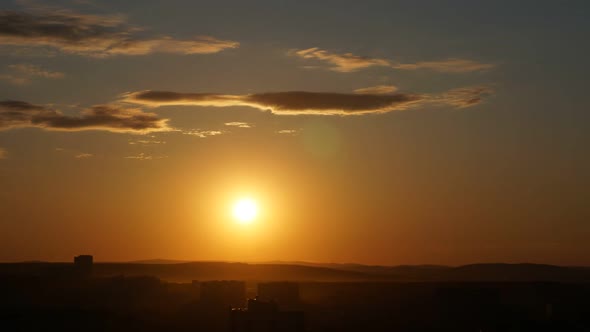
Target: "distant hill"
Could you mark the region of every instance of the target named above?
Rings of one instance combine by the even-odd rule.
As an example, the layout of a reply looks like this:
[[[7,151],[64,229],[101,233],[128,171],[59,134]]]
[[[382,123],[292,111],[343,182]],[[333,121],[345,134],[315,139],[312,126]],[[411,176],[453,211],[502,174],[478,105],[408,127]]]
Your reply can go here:
[[[135,264],[163,264],[161,265],[168,264],[173,264],[188,263],[191,261],[180,260],[160,259],[152,259],[148,260],[144,260],[132,261],[128,263]]]
[[[483,281],[496,282],[590,282],[590,267],[567,267],[538,264],[473,264],[455,267],[430,265],[374,266],[355,264],[329,264],[298,262],[242,263],[220,262],[187,262],[157,259],[126,263],[95,263],[93,268],[95,276],[114,276],[118,275],[135,276],[152,276],[175,282],[189,282],[193,280],[217,280],[228,279],[258,281],[311,281],[328,282],[343,281],[347,282],[362,281],[425,282],[444,282],[448,281],[467,282]],[[0,263],[0,275],[41,275],[54,273],[73,264],[67,263],[29,262],[25,263]]]
[[[498,263],[496,264],[476,264],[466,265],[445,270],[440,276],[443,280],[460,281],[552,281],[567,282],[590,281],[590,270],[588,269],[573,267],[563,267],[550,265],[536,264],[510,264]]]
[[[339,270],[348,271],[354,271],[379,276],[387,276],[410,277],[418,275],[424,275],[443,270],[449,269],[452,267],[439,265],[408,265],[390,266],[368,265],[356,264],[350,263],[346,264],[334,263],[319,263],[297,262],[288,262],[287,264],[291,264],[309,266],[322,267]]]
[[[317,263],[293,262],[292,264],[321,267],[325,267],[338,270],[359,272],[379,279],[384,278],[391,280],[416,281],[491,281],[495,282],[508,281],[554,281],[565,282],[590,281],[590,267],[568,267],[540,264],[522,263],[518,264],[496,263],[488,263],[472,264],[454,267],[438,265],[411,265],[389,266],[375,266],[356,264]]]
[[[216,262],[189,262],[191,263],[168,264],[109,263],[99,263],[94,266],[95,275],[151,275],[167,280],[185,282],[193,280],[219,280],[226,279],[249,280],[282,280],[305,281],[351,281],[372,280],[376,279],[374,275],[353,271],[346,271],[327,268],[285,264],[259,264]]]

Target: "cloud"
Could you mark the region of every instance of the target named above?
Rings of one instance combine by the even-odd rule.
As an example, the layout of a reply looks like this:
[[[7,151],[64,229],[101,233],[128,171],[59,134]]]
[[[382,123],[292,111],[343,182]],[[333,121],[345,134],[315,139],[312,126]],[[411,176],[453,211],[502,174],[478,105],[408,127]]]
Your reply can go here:
[[[0,74],[0,79],[7,81],[14,85],[24,85],[29,84],[34,77],[39,77],[49,79],[59,79],[64,78],[65,74],[61,72],[47,70],[35,65],[29,64],[14,64],[7,66],[14,72],[11,74]]]
[[[244,106],[243,96],[237,95],[232,95],[208,93],[183,93],[167,91],[161,91],[145,90],[147,91],[134,92],[122,94],[124,101],[149,106],[180,105],[213,106],[221,107],[236,106]]]
[[[0,159],[5,159],[7,155],[7,153],[5,149],[4,148],[0,148]]]
[[[440,72],[456,73],[460,73],[489,70],[495,67],[493,64],[483,63],[471,60],[454,58],[438,61],[430,61],[404,64],[402,63],[393,65],[392,68],[397,69],[409,70],[428,69]]]
[[[162,119],[153,113],[148,113],[136,108],[125,108],[115,105],[96,105],[84,110],[77,116],[70,116],[45,106],[31,104],[23,101],[0,100],[0,130],[23,127],[35,127],[49,130],[72,131],[95,130],[102,130],[114,132],[143,133],[172,130],[167,126],[168,119]]]
[[[387,94],[392,93],[398,90],[398,88],[392,85],[380,85],[378,86],[363,88],[358,89],[354,90],[354,93],[361,94]]]
[[[323,92],[277,92],[273,93],[266,93],[254,94],[246,96],[246,100],[250,103],[260,108],[269,108],[273,110],[273,113],[282,114],[312,114],[316,113],[341,115],[371,113],[382,113],[397,110],[401,110],[405,109],[422,98],[418,95],[406,94],[376,95]]]
[[[166,144],[166,141],[163,141],[151,139],[146,139],[142,140],[130,140],[128,143],[131,145],[139,145],[137,144],[145,145],[164,144]]]
[[[76,159],[86,159],[94,157],[94,154],[79,151],[60,147],[58,147],[53,150],[61,154],[66,154]]]
[[[315,59],[327,62],[334,66],[330,70],[341,72],[350,72],[373,66],[383,66],[387,67],[391,66],[391,62],[389,60],[376,58],[371,58],[354,55],[352,53],[336,54],[314,47],[314,48],[299,50],[294,50],[289,52],[290,55],[294,55],[306,59]]]
[[[22,77],[9,74],[0,74],[0,80],[6,81],[13,85],[17,85],[17,86],[29,84],[30,83],[30,79],[26,77]]]
[[[38,66],[30,64],[13,64],[8,67],[24,74],[28,76],[36,76],[44,78],[53,79],[59,79],[64,78],[65,74],[61,72],[53,71],[46,70]]]
[[[127,156],[123,158],[128,159],[140,160],[142,161],[149,160],[160,159],[167,158],[167,156],[156,156],[148,155],[142,152],[137,155],[131,156]]]
[[[295,135],[299,132],[298,130],[290,129],[282,129],[284,130],[280,130],[276,131],[276,133],[286,135]]]
[[[184,105],[225,107],[234,106],[246,106],[264,110],[269,110],[275,114],[287,115],[308,114],[335,114],[344,115],[370,113],[382,113],[406,108],[410,105],[422,99],[419,95],[403,94],[377,95],[342,93],[293,91],[289,92],[273,92],[242,95],[229,95],[202,93],[181,93],[162,91],[142,91],[125,94],[123,97],[125,102],[149,106]]]
[[[117,55],[142,55],[154,53],[195,54],[205,54],[216,53],[226,49],[237,48],[240,43],[233,41],[221,40],[207,36],[200,36],[190,39],[179,40],[168,36],[156,36],[144,37],[139,35],[142,29],[128,25],[124,17],[119,15],[96,15],[80,14],[65,10],[43,10],[34,12],[0,11],[0,45],[27,46],[40,46],[54,48],[64,53],[97,57],[103,57]]]
[[[326,62],[331,65],[330,70],[340,72],[353,72],[358,70],[376,66],[404,70],[410,70],[427,69],[440,72],[461,73],[479,71],[490,69],[495,66],[492,64],[488,64],[466,59],[451,58],[446,60],[409,63],[397,63],[387,59],[365,57],[347,53],[342,54],[332,53],[315,47],[313,48],[298,50],[292,50],[287,53],[304,59],[313,59]]]
[[[274,114],[285,115],[315,114],[322,115],[353,115],[383,113],[407,109],[427,104],[434,104],[452,106],[461,108],[474,105],[480,102],[485,95],[491,94],[491,89],[484,87],[469,87],[449,91],[444,93],[435,95],[402,93],[380,94],[336,93],[332,92],[308,92],[302,91],[258,93],[242,95],[232,95],[201,93],[183,93],[164,91],[142,91],[123,94],[123,101],[130,103],[153,107],[173,105],[188,106],[212,106],[219,107],[242,106],[252,107],[262,110],[268,110]]]
[[[194,129],[190,130],[182,131],[183,134],[187,135],[196,136],[200,138],[205,138],[211,136],[215,136],[223,134],[223,132],[222,131],[214,130],[205,130]]]
[[[453,106],[459,108],[464,108],[472,106],[478,104],[482,102],[483,98],[492,94],[493,94],[493,90],[491,88],[483,86],[478,86],[474,87],[469,87],[453,89],[441,94],[437,96],[432,96],[432,102],[442,104]]]
[[[223,125],[228,126],[230,126],[242,128],[251,128],[252,126],[251,124],[244,122],[228,122]]]

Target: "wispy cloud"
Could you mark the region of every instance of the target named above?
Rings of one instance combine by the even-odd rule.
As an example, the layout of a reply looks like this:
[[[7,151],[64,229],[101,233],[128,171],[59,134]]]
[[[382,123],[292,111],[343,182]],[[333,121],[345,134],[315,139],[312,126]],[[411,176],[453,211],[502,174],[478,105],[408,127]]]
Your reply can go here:
[[[226,125],[224,126],[230,126],[242,128],[250,128],[253,126],[249,123],[245,122],[228,122],[224,124]]]
[[[5,81],[13,85],[17,85],[18,86],[22,85],[26,85],[30,83],[30,79],[26,77],[19,76],[12,74],[0,74],[0,80]]]
[[[350,72],[373,66],[383,66],[387,67],[391,65],[390,61],[385,59],[373,58],[358,56],[351,53],[338,54],[329,52],[316,47],[302,50],[293,50],[289,52],[290,55],[294,55],[306,59],[314,59],[324,61],[329,63],[333,66],[330,70],[342,72]]]
[[[140,160],[143,161],[148,160],[163,159],[168,157],[166,156],[153,156],[142,152],[137,155],[127,156],[123,158],[128,159]]]
[[[13,69],[24,74],[28,76],[34,76],[51,79],[61,79],[66,75],[62,72],[54,71],[47,70],[35,65],[22,63],[18,64],[9,65],[9,68]]]
[[[223,134],[223,131],[215,130],[207,130],[194,129],[190,130],[186,130],[182,131],[182,134],[194,136],[196,136],[200,138],[206,138],[210,136],[215,136]]]
[[[154,53],[195,54],[207,54],[238,47],[238,42],[218,39],[208,36],[200,36],[189,39],[176,39],[169,36],[161,36],[141,37],[137,35],[142,29],[127,24],[125,18],[120,15],[92,15],[76,13],[66,10],[39,10],[31,12],[0,11],[0,45],[29,46],[39,46],[50,47],[65,53],[97,57],[103,57],[117,55],[142,55]]]
[[[460,73],[480,71],[488,70],[495,67],[495,65],[487,63],[481,63],[473,60],[453,58],[439,61],[428,61],[412,63],[404,63],[394,64],[391,68],[398,69],[408,70],[427,69],[441,72],[456,73]]]
[[[478,104],[483,97],[492,93],[491,89],[484,87],[468,87],[445,92],[441,94],[412,94],[408,93],[372,94],[321,92],[306,92],[302,91],[258,93],[243,95],[231,95],[200,93],[183,93],[164,91],[142,91],[123,94],[123,101],[130,103],[153,107],[172,105],[229,107],[230,106],[246,106],[269,111],[275,114],[284,115],[316,114],[321,115],[354,115],[384,113],[412,108],[429,104],[434,104],[450,106],[461,108]]]
[[[30,83],[34,77],[38,77],[48,79],[59,79],[64,78],[65,74],[61,72],[47,70],[35,65],[22,63],[18,64],[9,65],[8,67],[13,73],[0,74],[0,79],[7,81],[14,85],[25,85]]]
[[[57,153],[64,154],[73,158],[78,159],[86,159],[94,157],[95,155],[91,153],[86,152],[82,152],[78,150],[74,149],[58,147],[54,148],[54,149]]]
[[[331,65],[330,70],[340,72],[352,72],[370,67],[386,67],[394,69],[407,70],[429,69],[440,72],[461,73],[486,70],[494,67],[494,64],[481,63],[473,60],[453,58],[437,61],[430,61],[411,63],[398,63],[388,59],[367,57],[355,55],[351,53],[342,53],[344,54],[332,53],[315,47],[313,48],[298,50],[292,50],[288,52],[289,55],[296,56],[305,59],[310,59],[322,61]]]
[[[59,111],[45,106],[32,104],[22,101],[5,100],[0,102],[0,130],[23,127],[35,127],[50,130],[68,131],[101,130],[114,132],[143,133],[172,130],[167,124],[168,119],[161,119],[154,113],[144,112],[137,108],[125,108],[115,105],[96,105],[84,110],[77,116],[66,115]]]
[[[477,87],[470,87],[453,89],[441,94],[432,97],[432,102],[450,105],[459,108],[464,108],[479,104],[483,99],[485,97],[493,93],[493,91],[488,87],[482,86]]]
[[[387,94],[392,93],[398,90],[398,88],[392,85],[380,85],[378,86],[368,87],[364,88],[356,89],[353,91],[358,94]]]
[[[276,133],[284,135],[296,135],[299,131],[300,130],[288,129],[284,129],[276,131]]]
[[[151,139],[141,139],[139,140],[129,140],[128,144],[129,143],[131,145],[153,145],[166,144],[166,141]]]

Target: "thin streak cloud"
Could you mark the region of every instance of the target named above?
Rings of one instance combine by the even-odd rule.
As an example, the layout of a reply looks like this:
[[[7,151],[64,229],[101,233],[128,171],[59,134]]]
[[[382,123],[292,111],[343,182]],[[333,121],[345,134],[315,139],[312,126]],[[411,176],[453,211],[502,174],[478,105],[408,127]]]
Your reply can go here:
[[[130,145],[155,145],[166,144],[166,141],[149,139],[142,139],[138,140],[131,140],[127,143]]]
[[[332,64],[331,70],[341,72],[351,72],[370,67],[375,66],[389,67],[391,64],[390,60],[375,58],[371,58],[359,56],[349,53],[340,54],[332,53],[315,47],[313,48],[298,50],[294,50],[289,52],[290,55],[294,55],[304,59],[314,59],[323,61]]]
[[[496,66],[492,64],[482,63],[467,59],[452,58],[436,61],[428,61],[412,63],[398,63],[388,59],[366,57],[355,55],[351,53],[345,53],[341,54],[329,52],[316,47],[306,49],[288,51],[289,55],[296,56],[303,59],[324,61],[330,65],[329,70],[346,73],[352,72],[371,67],[384,67],[402,70],[411,70],[426,69],[439,72],[456,73],[463,73],[487,70]]]
[[[223,134],[223,131],[215,130],[209,130],[191,129],[193,130],[188,130],[182,131],[182,134],[199,137],[200,138],[206,138],[210,136],[215,136]]]
[[[19,86],[24,85],[26,85],[30,83],[30,79],[26,77],[19,76],[11,74],[0,74],[0,80],[5,81],[13,85]]]
[[[412,63],[401,63],[392,65],[393,69],[410,70],[427,69],[440,72],[455,73],[461,73],[483,71],[491,69],[495,67],[495,65],[486,63],[481,63],[473,60],[453,58],[449,58],[449,59],[437,61],[428,61]]]
[[[60,79],[65,77],[65,74],[63,72],[53,71],[47,70],[35,65],[30,64],[26,64],[20,63],[22,64],[17,64],[9,65],[9,69],[10,68],[23,74],[30,76],[34,76],[51,79]]]
[[[397,91],[399,89],[398,88],[392,85],[380,85],[378,86],[377,86],[362,88],[354,90],[355,93],[360,94],[389,94]]]
[[[223,124],[226,126],[228,126],[242,128],[250,128],[253,126],[249,123],[245,122],[228,122]]]
[[[288,129],[284,129],[276,131],[277,134],[286,135],[296,135],[299,131],[300,130]]]
[[[48,70],[35,65],[22,63],[18,64],[9,65],[8,67],[11,71],[11,73],[0,74],[0,79],[8,82],[14,85],[26,85],[32,82],[33,78],[56,79],[61,79],[65,77],[65,75],[63,72],[55,71]]]
[[[167,156],[157,156],[149,155],[143,152],[141,152],[140,154],[123,157],[126,159],[129,159],[143,161],[149,160],[162,159],[167,158]]]

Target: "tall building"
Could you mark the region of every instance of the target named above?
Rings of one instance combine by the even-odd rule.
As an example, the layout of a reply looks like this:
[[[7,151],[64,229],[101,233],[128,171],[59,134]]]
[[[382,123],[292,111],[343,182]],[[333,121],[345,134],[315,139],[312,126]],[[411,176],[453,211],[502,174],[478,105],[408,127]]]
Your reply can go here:
[[[92,272],[93,262],[93,256],[91,255],[80,255],[74,257],[74,264],[76,271],[82,274],[87,275],[91,273]]]
[[[265,283],[258,283],[258,299],[265,301],[272,301],[276,302],[280,304],[281,308],[289,308],[299,304],[300,300],[299,293],[299,284],[292,282],[269,282]]]
[[[201,303],[211,305],[238,307],[242,307],[246,301],[246,285],[244,281],[226,280],[221,281],[209,281],[200,283],[200,299]]]

